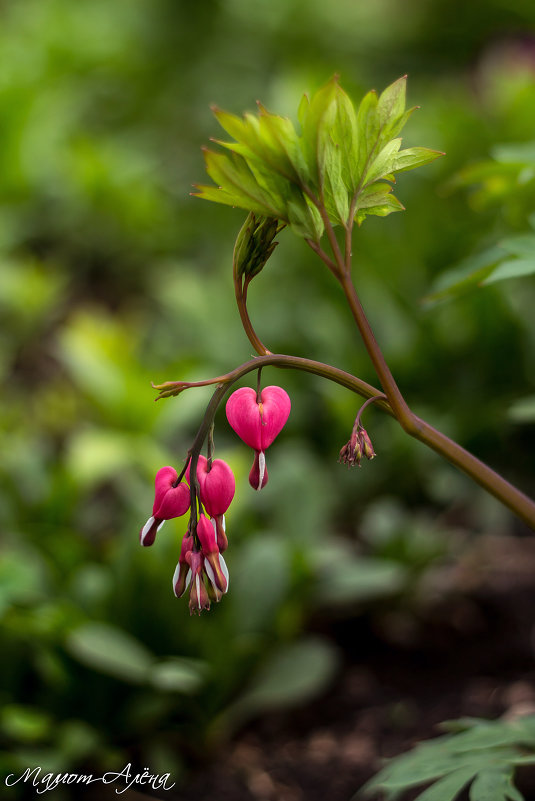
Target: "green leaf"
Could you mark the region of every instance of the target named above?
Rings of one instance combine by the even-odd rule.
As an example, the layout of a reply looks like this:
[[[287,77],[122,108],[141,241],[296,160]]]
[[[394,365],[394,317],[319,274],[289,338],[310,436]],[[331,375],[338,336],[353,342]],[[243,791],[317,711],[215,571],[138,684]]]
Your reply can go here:
[[[0,731],[6,736],[17,741],[27,743],[34,743],[48,738],[54,727],[52,719],[44,712],[36,708],[17,704],[5,704],[2,708],[0,715]]]
[[[287,210],[288,222],[294,231],[299,235],[305,238],[318,242],[322,236],[324,228],[323,221],[319,212],[306,198],[297,193],[287,203]]]
[[[406,80],[407,76],[402,76],[383,91],[379,97],[377,105],[377,114],[381,127],[387,127],[398,121],[404,115],[406,100]]]
[[[329,567],[329,577],[320,574],[315,598],[318,603],[336,603],[363,602],[393,595],[400,591],[406,583],[408,576],[407,572],[402,566],[395,562],[391,562],[386,559],[375,559],[368,557],[362,557],[352,558],[347,555],[344,561]]]
[[[455,770],[437,781],[416,797],[415,801],[453,801],[469,781],[474,777],[476,771],[473,767],[469,766]]]
[[[434,290],[423,299],[425,304],[430,305],[443,300],[450,299],[480,285],[491,273],[504,256],[504,250],[496,245],[482,252],[463,260],[454,267],[441,274],[436,282]]]
[[[526,165],[535,166],[535,141],[530,142],[516,143],[511,143],[494,146],[491,150],[491,154],[492,158],[501,163],[506,164]]]
[[[189,693],[195,692],[202,685],[206,671],[206,667],[203,662],[196,660],[180,659],[176,657],[172,657],[166,660],[163,660],[153,665],[150,672],[150,683],[156,688],[163,691]]]
[[[535,255],[530,258],[526,258],[512,259],[504,261],[495,267],[485,279],[480,284],[487,285],[502,280],[527,276],[535,273]]]
[[[512,770],[507,769],[503,770],[489,770],[481,771],[476,777],[470,788],[469,797],[471,801],[507,801],[507,799],[512,799],[512,801],[524,801],[523,797],[517,789],[512,784]]]
[[[273,198],[261,188],[244,159],[236,153],[230,155],[206,150],[204,152],[207,172],[215,183],[221,185],[234,201],[234,205],[247,209],[266,216],[280,217],[284,201],[279,197],[273,204]]]
[[[365,95],[360,104],[357,114],[357,136],[358,158],[358,172],[359,176],[363,175],[367,167],[368,162],[376,145],[379,134],[380,124],[377,112],[377,106],[378,100],[376,92],[372,90]]]
[[[347,189],[352,196],[359,185],[361,176],[358,161],[358,130],[356,113],[352,102],[348,96],[338,84],[336,84],[336,114],[331,134],[332,140],[339,149],[340,153],[341,170]]]
[[[432,162],[445,154],[442,152],[423,147],[415,147],[401,150],[393,159],[392,172],[400,172],[407,171]]]
[[[369,185],[388,174],[393,173],[394,158],[398,151],[401,145],[401,139],[397,138],[390,141],[381,151],[371,163],[363,178],[363,187]]]
[[[513,236],[502,239],[499,244],[503,249],[514,256],[523,257],[535,257],[535,234],[527,233]]]
[[[325,203],[330,219],[340,224],[345,224],[349,215],[349,204],[350,202],[348,192],[344,182],[342,166],[342,152],[340,148],[331,141],[326,147],[325,156],[325,170],[324,193]]]
[[[90,622],[82,625],[70,632],[65,643],[67,650],[81,663],[91,668],[131,683],[143,683],[148,677],[149,672],[155,661],[154,656],[147,650],[143,644],[121,629],[106,623]]]
[[[394,172],[411,169],[434,160],[440,153],[424,148],[400,149],[401,140],[396,138],[412,111],[405,111],[406,77],[399,79],[384,90],[379,97],[371,91],[362,99],[357,114],[352,102],[334,77],[309,98],[304,96],[297,111],[302,130],[299,136],[291,120],[270,113],[260,103],[257,115],[247,113],[241,118],[219,109],[213,110],[222,127],[236,141],[219,143],[228,153],[205,150],[206,170],[218,188],[198,184],[195,196],[241,208],[288,223],[298,235],[318,241],[325,227],[317,206],[323,204],[332,224],[347,225],[351,207],[356,206],[355,220],[360,224],[367,215],[385,216],[404,207],[394,196],[386,197],[388,190],[377,188],[378,197],[372,202],[364,189],[380,179],[394,181]]]
[[[508,416],[514,423],[529,423],[535,421],[535,395],[518,400],[513,404],[512,404],[508,411]]]
[[[255,677],[250,687],[238,702],[241,713],[255,714],[261,710],[291,706],[302,703],[313,697],[326,688],[331,681],[338,666],[338,657],[332,646],[325,641],[315,637],[309,637],[282,647],[273,654]]]
[[[364,220],[367,215],[385,216],[393,212],[405,210],[403,206],[397,198],[391,194],[392,188],[389,184],[383,183],[376,183],[367,187],[359,195],[356,207],[356,219],[359,225]]]
[[[308,105],[302,106],[302,146],[308,168],[313,181],[314,188],[318,190],[322,189],[324,181],[326,149],[331,139],[331,133],[336,117],[336,78],[334,78],[314,93]]]

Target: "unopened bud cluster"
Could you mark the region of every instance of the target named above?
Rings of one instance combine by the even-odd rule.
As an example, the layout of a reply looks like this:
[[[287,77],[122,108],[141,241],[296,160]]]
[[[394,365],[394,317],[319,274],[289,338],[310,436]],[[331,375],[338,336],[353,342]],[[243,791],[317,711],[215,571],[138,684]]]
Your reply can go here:
[[[357,424],[354,428],[349,442],[344,445],[340,452],[339,459],[339,463],[344,463],[351,467],[356,465],[360,467],[362,458],[373,459],[376,455],[369,436],[363,427]]]
[[[235,275],[252,278],[261,271],[277,245],[273,240],[280,230],[280,224],[278,218],[258,216],[250,212],[238,235],[235,245],[233,259]]]

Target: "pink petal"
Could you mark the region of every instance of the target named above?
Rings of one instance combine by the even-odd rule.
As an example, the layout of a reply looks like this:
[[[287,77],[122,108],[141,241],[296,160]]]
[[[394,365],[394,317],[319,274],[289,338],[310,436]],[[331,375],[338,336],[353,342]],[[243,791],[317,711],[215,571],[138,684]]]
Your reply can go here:
[[[189,508],[190,504],[190,489],[183,481],[176,487],[170,488],[163,497],[157,512],[157,516],[162,519],[170,519],[184,515]]]
[[[261,439],[261,422],[258,405],[256,401],[256,392],[251,388],[245,387],[237,390],[231,395],[226,404],[226,413],[228,421],[231,426],[241,439],[248,445],[256,450],[262,450]]]
[[[232,394],[227,402],[226,408],[227,418],[231,426],[244,442],[257,451],[264,451],[274,440],[286,423],[291,409],[291,402],[289,396],[280,386],[267,386],[261,393],[261,403],[257,403],[255,390],[246,387],[238,390]]]
[[[153,515],[155,516],[165,495],[169,489],[171,489],[178,476],[176,470],[171,466],[167,466],[158,470],[155,479],[155,498],[153,508]]]
[[[209,515],[213,517],[224,514],[230,505],[235,493],[235,480],[231,469],[227,463],[219,459],[212,461],[211,471],[204,473],[204,482],[200,483],[201,489],[201,501],[205,507]]]
[[[259,450],[263,451],[269,447],[285,425],[291,410],[291,402],[289,396],[281,387],[275,386],[268,386],[261,392],[262,408],[261,412],[262,422],[262,446]]]

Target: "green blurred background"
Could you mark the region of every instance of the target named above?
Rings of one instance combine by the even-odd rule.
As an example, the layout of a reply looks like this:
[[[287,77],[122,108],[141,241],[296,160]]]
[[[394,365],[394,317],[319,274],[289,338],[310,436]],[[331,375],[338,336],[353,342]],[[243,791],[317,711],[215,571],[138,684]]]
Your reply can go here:
[[[252,457],[219,414],[215,431],[217,455],[230,461],[237,479],[237,495],[228,514],[230,593],[209,613],[195,620],[170,589],[185,521],[168,522],[152,549],[139,549],[138,530],[151,512],[154,474],[162,464],[181,465],[211,393],[206,388],[154,404],[150,381],[202,378],[226,372],[252,355],[233,301],[231,253],[243,212],[192,199],[191,183],[205,180],[201,146],[220,134],[210,103],[237,113],[253,109],[258,98],[272,111],[293,116],[302,93],[316,89],[335,72],[354,99],[409,73],[409,104],[422,106],[405,129],[404,145],[423,145],[448,152],[438,163],[400,178],[396,192],[407,212],[366,221],[355,237],[355,281],[398,384],[415,410],[532,494],[535,403],[535,294],[532,277],[497,283],[434,306],[421,303],[442,272],[510,235],[528,231],[535,206],[535,156],[509,180],[489,169],[483,187],[454,189],[454,176],[473,162],[487,161],[497,144],[535,142],[535,7],[530,0],[377,0],[373,3],[350,0],[114,0],[6,0],[0,9],[0,369],[4,384],[0,398],[0,497],[1,775],[39,764],[54,770],[120,770],[127,760],[184,781],[198,756],[268,708],[305,701],[328,687],[345,657],[327,622],[372,613],[378,603],[409,605],[429,578],[480,533],[524,534],[526,530],[493,500],[373,408],[364,417],[379,457],[358,471],[337,465],[338,450],[348,440],[359,399],[312,376],[265,369],[264,380],[286,387],[293,405],[290,421],[269,453],[269,486],[257,496],[246,483]],[[250,291],[250,314],[269,349],[325,360],[377,384],[336,284],[301,240],[284,230],[277,251]]]

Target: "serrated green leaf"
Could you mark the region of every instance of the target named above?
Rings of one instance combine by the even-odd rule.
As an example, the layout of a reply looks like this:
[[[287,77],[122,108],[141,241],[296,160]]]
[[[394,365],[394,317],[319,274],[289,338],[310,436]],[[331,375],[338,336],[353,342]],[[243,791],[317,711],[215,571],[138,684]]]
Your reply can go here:
[[[381,127],[386,126],[397,120],[404,114],[406,101],[406,80],[407,76],[403,76],[386,88],[379,97],[377,107],[377,111]]]
[[[288,223],[299,236],[319,242],[323,233],[324,228],[322,219],[317,209],[313,206],[304,198],[296,194],[288,200],[287,207]]]
[[[358,197],[357,206],[357,210],[355,218],[359,224],[369,215],[382,216],[386,216],[391,213],[404,210],[403,206],[397,198],[392,194],[392,186],[382,183],[376,183],[366,188]]]
[[[512,772],[509,768],[504,770],[487,770],[479,772],[470,787],[469,795],[470,801],[507,801],[507,799],[513,799],[513,801],[525,801],[519,792],[512,784]]]
[[[372,155],[377,143],[380,129],[380,123],[377,111],[378,98],[376,92],[372,90],[365,95],[360,104],[357,114],[357,139],[358,161],[358,171],[359,175],[363,175],[367,168],[368,162]]]
[[[485,286],[502,280],[527,276],[535,273],[535,256],[531,258],[524,258],[512,259],[504,261],[495,267],[481,283]]]
[[[361,176],[358,165],[358,141],[357,118],[352,101],[340,86],[336,83],[336,114],[331,135],[332,140],[338,147],[340,151],[341,170],[347,189],[352,197],[359,185]]]
[[[287,118],[269,113],[263,106],[259,106],[261,115],[260,120],[262,130],[270,133],[272,140],[287,156],[290,168],[289,173],[289,178],[295,178],[298,184],[307,183],[310,179],[310,175],[301,149],[298,135],[292,122]]]
[[[344,225],[349,215],[349,200],[348,191],[345,185],[342,170],[342,153],[338,145],[332,142],[327,144],[325,152],[325,165],[324,198],[325,204],[330,218],[340,224]]]
[[[415,148],[399,151],[401,141],[395,138],[414,109],[405,112],[406,78],[402,78],[387,87],[378,98],[376,92],[369,92],[362,100],[356,114],[352,101],[339,85],[335,76],[309,98],[305,94],[297,112],[302,127],[300,136],[289,118],[274,115],[259,104],[258,115],[246,113],[243,119],[219,109],[213,110],[223,129],[234,138],[235,142],[218,142],[228,153],[205,152],[207,172],[219,189],[199,185],[195,194],[199,197],[235,206],[289,223],[298,234],[317,241],[323,232],[324,224],[315,206],[323,203],[333,224],[347,225],[351,207],[356,209],[355,219],[360,223],[368,215],[384,216],[404,208],[399,201],[380,188],[373,189],[380,197],[372,201],[362,188],[384,179],[394,182],[394,173],[428,163],[441,154],[425,148]]]
[[[363,186],[365,187],[369,185],[388,174],[394,171],[394,166],[395,157],[401,145],[401,139],[397,138],[392,140],[386,144],[380,152],[372,161],[363,178]]]
[[[314,93],[308,105],[302,107],[302,146],[309,172],[312,178],[314,188],[321,192],[323,186],[325,169],[325,151],[328,144],[332,142],[331,133],[336,116],[336,79],[334,78]]]
[[[392,172],[404,172],[432,162],[444,154],[443,152],[423,147],[415,147],[401,150],[394,158]]]
[[[223,187],[235,200],[235,205],[268,216],[277,217],[281,216],[283,202],[281,198],[274,198],[260,187],[244,159],[238,154],[217,153],[209,150],[204,151],[207,172],[215,183]]]
[[[260,117],[246,112],[243,119],[215,107],[214,114],[223,128],[236,139],[239,147],[231,143],[219,143],[238,152],[248,161],[250,156],[254,156],[264,162],[273,170],[290,179],[295,179],[297,175],[297,170],[293,165],[283,142],[288,140],[288,147],[292,148],[292,143],[297,144],[297,135],[290,120],[270,114],[260,105]],[[275,118],[279,121],[277,125]]]
[[[505,746],[519,745],[522,741],[522,730],[510,723],[508,724],[501,721],[483,721],[467,731],[462,732],[451,738],[451,748],[456,753],[471,751],[476,751],[480,749],[490,749]]]
[[[476,772],[473,767],[463,767],[448,774],[437,781],[416,797],[414,801],[453,801],[461,791],[473,778]]]
[[[456,751],[454,741],[457,735],[447,735],[421,744],[411,751],[390,761],[370,783],[370,787],[376,787],[388,790],[399,790],[437,779],[455,770],[470,769],[475,773],[483,770],[510,767],[517,756],[518,751],[511,747],[478,749],[469,751]]]

